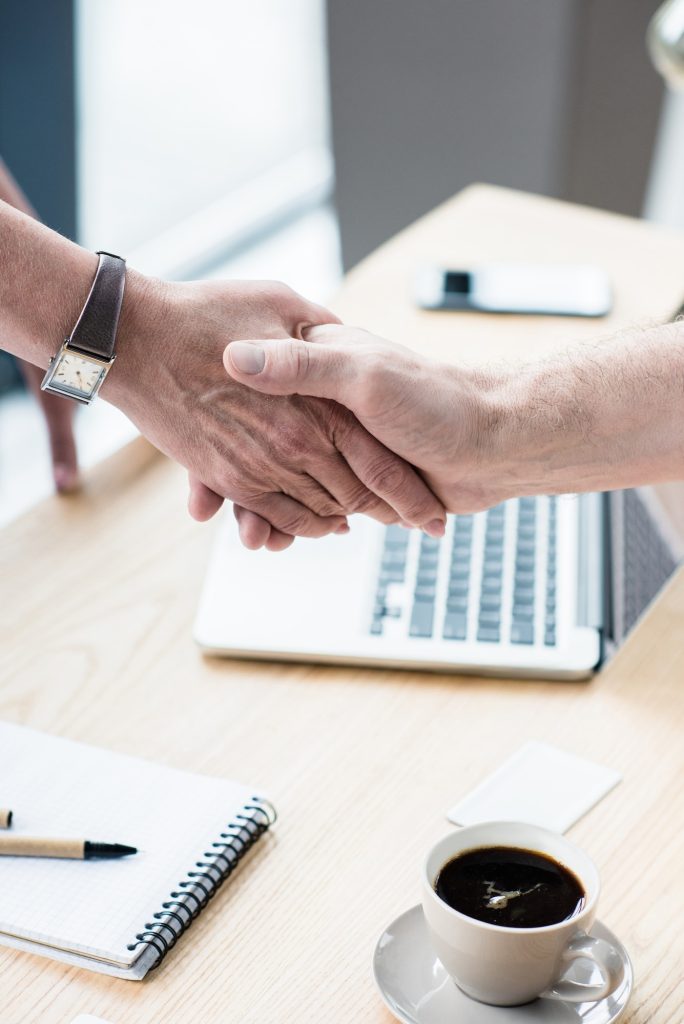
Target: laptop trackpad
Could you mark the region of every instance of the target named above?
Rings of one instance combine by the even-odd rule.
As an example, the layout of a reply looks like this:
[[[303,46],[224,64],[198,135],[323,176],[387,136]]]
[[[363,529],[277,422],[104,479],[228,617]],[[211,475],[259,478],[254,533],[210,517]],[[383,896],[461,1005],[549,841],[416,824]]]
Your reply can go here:
[[[312,540],[299,538],[284,552],[248,551],[241,546],[233,516],[225,515],[213,555],[196,623],[196,638],[203,647],[297,650],[328,639],[339,640],[341,622],[345,623],[345,631],[349,636],[368,631],[375,579],[384,535],[384,527],[365,517],[357,516],[350,519],[351,533]]]

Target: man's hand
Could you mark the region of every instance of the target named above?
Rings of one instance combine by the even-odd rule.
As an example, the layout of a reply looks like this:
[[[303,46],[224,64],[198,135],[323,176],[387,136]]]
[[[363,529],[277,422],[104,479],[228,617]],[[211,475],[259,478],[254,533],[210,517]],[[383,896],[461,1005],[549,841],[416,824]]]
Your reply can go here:
[[[419,468],[449,512],[474,512],[514,496],[606,490],[680,479],[684,452],[684,420],[680,412],[684,381],[684,320],[659,326],[625,331],[615,337],[581,345],[526,365],[476,370],[437,363],[359,330],[330,325],[306,331],[307,342],[276,340],[241,343],[228,349],[223,358],[229,375],[266,394],[311,394],[343,402],[375,437]],[[253,517],[243,513],[243,530],[263,528]]]
[[[284,547],[294,535],[314,537],[347,529],[346,514],[363,511],[383,522],[404,521],[440,536],[444,528],[444,509],[415,470],[381,444],[341,405],[319,398],[288,396],[266,398],[226,377],[221,360],[226,344],[245,337],[300,339],[308,326],[336,319],[324,309],[306,301],[284,285],[265,282],[212,282],[172,284],[151,281],[129,271],[119,334],[117,359],[102,389],[102,395],[122,409],[151,441],[190,470],[190,512],[198,519],[210,518],[226,497],[261,517],[258,538],[252,529],[242,536],[250,546]]]
[[[226,349],[223,360],[229,375],[262,393],[313,395],[335,400],[351,410],[368,431],[419,469],[448,511],[471,512],[496,503],[500,497],[496,479],[488,479],[479,471],[481,440],[487,398],[482,379],[471,372],[432,361],[400,345],[396,345],[358,329],[332,325],[306,330],[306,341],[277,340],[241,342]],[[244,528],[257,531],[259,525],[243,514]]]
[[[35,396],[43,414],[48,433],[54,482],[58,492],[67,494],[75,491],[79,485],[79,475],[77,453],[74,435],[74,422],[75,406],[57,396],[41,391],[40,387],[45,371],[19,359],[20,368],[29,388]]]

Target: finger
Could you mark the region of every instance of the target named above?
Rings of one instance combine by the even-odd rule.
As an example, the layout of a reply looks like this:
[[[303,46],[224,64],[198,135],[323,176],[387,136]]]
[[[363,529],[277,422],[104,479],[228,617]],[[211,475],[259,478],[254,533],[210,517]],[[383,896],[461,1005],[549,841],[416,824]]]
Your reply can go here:
[[[301,320],[296,322],[292,329],[292,337],[296,339],[303,340],[309,330],[318,326],[332,324],[337,325],[341,325],[342,321],[335,315],[324,307],[309,303],[306,312],[306,316]]]
[[[354,423],[334,438],[336,445],[346,459],[354,473],[371,491],[379,496],[396,511],[403,522],[421,528],[432,537],[442,537],[445,531],[446,513],[443,505],[436,497],[419,474],[406,462],[387,449],[358,424]]]
[[[349,513],[363,513],[386,525],[398,522],[399,517],[393,508],[366,487],[352,471],[346,460],[338,451],[327,457],[321,469],[321,477],[325,482],[325,486],[343,510]]]
[[[266,546],[272,532],[271,524],[257,514],[237,505],[233,505],[233,512],[238,524],[240,540],[244,547],[250,550],[257,550]]]
[[[48,432],[54,481],[57,490],[61,493],[69,493],[78,489],[80,483],[77,454],[73,425],[73,409],[60,398],[53,397],[53,401],[44,401],[43,406]]]
[[[208,487],[193,474],[189,472],[188,476],[190,491],[188,502],[188,511],[192,518],[199,522],[204,522],[212,518],[222,507],[224,499]]]
[[[234,506],[234,512],[239,524],[240,539],[244,546],[251,550],[263,547],[272,552],[279,552],[291,546],[295,538],[276,529],[260,516],[239,506]]]
[[[273,395],[301,394],[333,399],[352,408],[366,362],[362,350],[347,350],[290,339],[234,341],[224,351],[223,359],[225,368],[230,376],[254,390]]]
[[[74,410],[72,405],[60,398],[41,391],[40,387],[44,374],[43,369],[20,360],[21,370],[30,389],[36,397],[43,412],[48,433],[53,473],[56,489],[62,493],[74,492],[80,485],[77,453],[73,428]]]
[[[294,542],[295,538],[272,528],[270,536],[265,546],[270,552],[278,552],[288,549]]]
[[[308,508],[289,496],[278,493],[271,493],[250,501],[250,510],[258,514],[276,529],[287,535],[317,538],[336,532],[347,532],[349,528],[344,516],[335,516],[325,517],[317,515]]]
[[[365,362],[359,350],[355,348],[352,359],[344,350],[311,343],[284,339],[264,341],[235,342],[224,351],[224,364],[230,376],[256,390],[271,394],[303,394],[332,399],[353,408]],[[337,446],[358,478],[374,493],[394,509],[401,519],[437,536],[444,533],[445,510],[420,476],[403,460],[391,453],[360,426],[356,425],[354,429],[346,432],[345,447]]]
[[[292,337],[301,339],[306,331],[315,326],[341,323],[338,317],[328,309],[303,297],[295,292],[289,290],[292,302],[289,311],[289,331]]]

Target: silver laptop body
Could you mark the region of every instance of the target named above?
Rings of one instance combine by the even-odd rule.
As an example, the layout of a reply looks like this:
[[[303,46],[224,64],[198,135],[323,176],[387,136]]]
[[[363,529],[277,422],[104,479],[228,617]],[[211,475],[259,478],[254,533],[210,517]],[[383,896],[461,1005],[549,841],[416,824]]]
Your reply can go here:
[[[440,542],[401,527],[384,527],[364,517],[352,517],[350,535],[299,541],[280,554],[242,549],[232,515],[225,514],[211,561],[195,624],[195,639],[207,653],[232,657],[359,664],[499,676],[574,679],[586,678],[619,644],[677,566],[682,552],[646,489],[599,494],[520,498],[471,516],[449,515],[446,535]]]

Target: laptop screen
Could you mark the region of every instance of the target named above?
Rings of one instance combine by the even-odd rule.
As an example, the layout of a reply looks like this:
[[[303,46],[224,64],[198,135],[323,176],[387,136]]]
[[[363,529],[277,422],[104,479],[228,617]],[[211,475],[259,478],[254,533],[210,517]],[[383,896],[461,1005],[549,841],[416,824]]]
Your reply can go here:
[[[677,493],[670,488],[654,487],[609,492],[605,496],[608,536],[607,624],[610,638],[619,645],[676,570],[684,555],[684,493]],[[675,514],[678,507],[683,511],[681,519]]]

